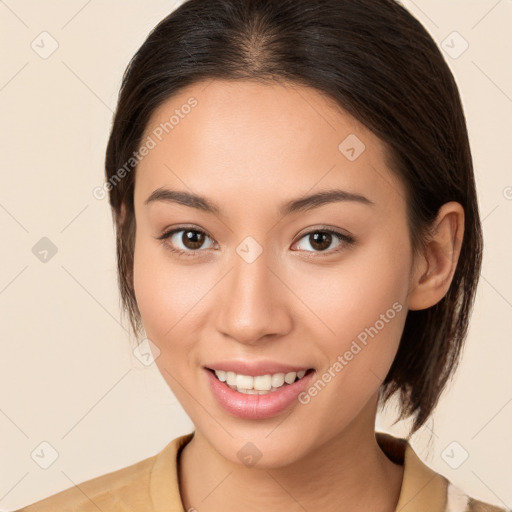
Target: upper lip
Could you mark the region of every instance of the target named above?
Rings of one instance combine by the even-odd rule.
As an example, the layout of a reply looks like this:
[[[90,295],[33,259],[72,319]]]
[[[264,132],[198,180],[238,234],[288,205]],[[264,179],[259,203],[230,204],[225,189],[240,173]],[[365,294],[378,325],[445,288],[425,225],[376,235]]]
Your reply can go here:
[[[279,362],[267,360],[255,361],[239,361],[234,360],[230,361],[220,361],[211,363],[205,366],[207,369],[214,370],[232,371],[238,374],[250,376],[256,376],[270,374],[297,372],[302,370],[306,371],[311,368],[309,366],[293,365],[284,364]]]

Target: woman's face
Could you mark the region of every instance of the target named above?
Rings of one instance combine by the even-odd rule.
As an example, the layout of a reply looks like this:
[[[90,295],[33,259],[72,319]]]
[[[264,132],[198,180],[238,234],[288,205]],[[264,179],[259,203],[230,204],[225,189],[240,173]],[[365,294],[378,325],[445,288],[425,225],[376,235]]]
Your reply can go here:
[[[413,261],[407,224],[405,189],[385,163],[384,144],[371,132],[315,90],[300,86],[214,81],[194,84],[167,101],[153,113],[143,139],[142,159],[137,169],[134,197],[136,220],[134,287],[146,334],[161,352],[155,362],[202,437],[224,457],[240,464],[240,449],[250,441],[262,455],[259,465],[280,466],[298,460],[357,423],[373,429],[376,394],[394,359],[405,321]],[[251,385],[279,387],[261,394],[234,391],[207,369],[235,371],[234,386],[249,389],[254,376],[272,375],[253,380]],[[278,375],[295,370],[315,369],[291,386]],[[152,195],[154,191],[165,189],[181,194]],[[328,194],[322,201],[305,199],[320,193]],[[173,230],[168,239],[157,239]]]

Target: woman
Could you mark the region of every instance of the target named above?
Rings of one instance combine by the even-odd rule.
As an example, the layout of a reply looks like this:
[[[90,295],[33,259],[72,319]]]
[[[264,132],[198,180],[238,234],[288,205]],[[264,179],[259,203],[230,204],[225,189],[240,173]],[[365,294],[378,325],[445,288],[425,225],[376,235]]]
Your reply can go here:
[[[152,32],[132,60],[124,76],[106,155],[106,182],[117,230],[117,254],[121,295],[137,340],[144,331],[160,372],[194,423],[194,431],[171,441],[159,454],[26,507],[26,511],[61,510],[242,510],[406,511],[423,512],[504,510],[473,499],[421,462],[406,440],[375,431],[376,412],[398,395],[402,418],[412,419],[411,434],[426,423],[458,362],[466,334],[481,264],[482,238],[466,124],[454,78],[429,34],[403,7],[391,0],[189,0],[168,16]]]

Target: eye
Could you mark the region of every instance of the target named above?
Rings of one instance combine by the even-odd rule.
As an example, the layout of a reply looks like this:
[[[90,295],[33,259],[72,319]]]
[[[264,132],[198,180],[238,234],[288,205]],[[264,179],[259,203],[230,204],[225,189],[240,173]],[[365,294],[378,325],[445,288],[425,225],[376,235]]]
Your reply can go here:
[[[192,257],[198,257],[203,250],[215,247],[215,243],[211,237],[203,230],[192,227],[180,226],[164,233],[160,236],[156,238],[165,242],[166,248],[179,256]],[[315,253],[324,253],[331,254],[340,252],[356,241],[350,236],[332,229],[316,229],[303,235],[296,245],[300,246],[300,241],[304,239],[306,247],[299,247],[300,251]],[[212,242],[205,247],[205,243],[208,239]],[[313,250],[308,249],[308,245]],[[334,241],[334,250],[332,247]]]
[[[306,248],[299,248],[299,250],[304,250],[307,252],[326,252],[330,254],[339,252],[345,249],[349,245],[353,244],[355,240],[350,236],[340,232],[330,229],[318,229],[309,232],[302,236],[300,240],[305,240],[305,244]],[[307,246],[311,247],[312,251],[307,248]],[[331,248],[334,241],[334,249]]]
[[[157,238],[159,240],[164,240],[166,247],[171,251],[181,255],[190,256],[196,256],[200,249],[206,249],[211,248],[214,244],[204,247],[205,241],[208,239],[213,241],[213,239],[206,233],[202,230],[194,228],[188,228],[182,226],[166,232]]]

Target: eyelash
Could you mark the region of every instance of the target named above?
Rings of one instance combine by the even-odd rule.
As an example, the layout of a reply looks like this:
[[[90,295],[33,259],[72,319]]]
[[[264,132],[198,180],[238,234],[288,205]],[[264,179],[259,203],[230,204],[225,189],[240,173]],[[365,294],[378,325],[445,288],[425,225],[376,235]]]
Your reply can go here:
[[[155,237],[164,243],[166,249],[179,256],[180,257],[194,258],[199,256],[199,253],[204,251],[204,249],[192,250],[185,251],[185,250],[173,248],[172,246],[164,242],[173,235],[181,231],[190,231],[202,234],[213,240],[213,238],[206,232],[204,230],[186,226],[181,226],[163,233],[160,237]],[[317,251],[298,251],[300,252],[311,253],[320,255],[320,257],[327,254],[327,256],[341,252],[349,246],[354,244],[355,240],[353,237],[332,229],[324,229],[318,228],[303,234],[299,239],[300,240],[314,233],[326,233],[334,235],[342,242],[338,247],[333,250]],[[318,257],[314,256],[310,255],[307,257]]]

